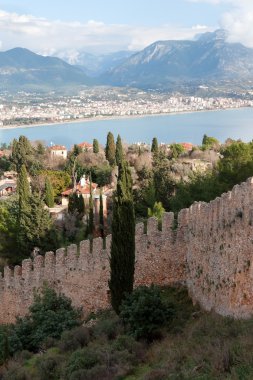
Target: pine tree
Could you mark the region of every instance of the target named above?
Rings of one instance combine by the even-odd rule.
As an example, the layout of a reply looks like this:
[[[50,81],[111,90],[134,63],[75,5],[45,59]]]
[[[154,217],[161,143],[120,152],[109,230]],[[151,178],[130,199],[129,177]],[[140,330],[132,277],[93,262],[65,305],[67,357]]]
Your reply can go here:
[[[119,166],[119,172],[116,192],[114,195],[113,212],[112,227],[112,236],[111,251],[110,266],[111,274],[109,283],[109,287],[111,292],[111,303],[114,310],[118,313],[120,312],[120,306],[126,295],[131,293],[133,289],[134,277],[135,255],[135,221],[133,200],[132,191],[132,180],[130,171],[127,164],[124,160]]]
[[[50,208],[54,206],[54,197],[53,188],[50,180],[47,176],[45,184],[45,201],[46,205]]]
[[[120,135],[117,136],[116,147],[116,153],[115,155],[116,163],[119,167],[120,162],[122,162],[123,158],[123,150],[122,143]]]
[[[94,139],[93,142],[93,153],[97,154],[98,152],[99,154],[99,144],[97,139]]]
[[[53,230],[52,221],[50,217],[49,212],[45,210],[43,202],[37,194],[32,194],[29,198],[29,209],[24,213],[23,217],[24,223],[22,227],[26,239],[23,243],[23,247],[25,247],[25,254],[29,254],[36,247],[40,248],[42,251],[53,250],[57,247],[59,243],[57,234]]]
[[[113,134],[110,131],[107,136],[107,141],[105,151],[106,158],[111,166],[113,166],[115,163],[115,152],[116,150],[114,138]]]

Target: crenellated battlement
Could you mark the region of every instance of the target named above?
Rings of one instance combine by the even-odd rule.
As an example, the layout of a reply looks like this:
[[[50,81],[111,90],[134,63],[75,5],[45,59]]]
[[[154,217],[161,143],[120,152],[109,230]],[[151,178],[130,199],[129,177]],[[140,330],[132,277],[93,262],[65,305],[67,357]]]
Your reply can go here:
[[[162,222],[162,229],[160,230],[156,218],[148,218],[145,234],[144,223],[136,224],[136,253],[135,286],[153,284],[164,285],[183,283],[187,285],[194,302],[198,302],[207,310],[213,309],[221,314],[239,317],[247,317],[253,314],[253,179],[251,178],[244,183],[235,186],[231,191],[208,203],[202,202],[195,203],[188,209],[181,210],[176,221],[173,213],[165,213]],[[94,239],[91,246],[89,240],[83,241],[77,246],[73,244],[68,247],[59,249],[55,252],[47,252],[44,257],[39,255],[32,260],[27,259],[13,269],[6,267],[3,276],[0,272],[0,323],[14,322],[16,316],[26,314],[33,299],[34,292],[39,291],[44,283],[71,298],[74,305],[83,308],[84,313],[108,307],[108,281],[110,274],[109,262],[111,241],[110,234],[104,243],[101,238]]]

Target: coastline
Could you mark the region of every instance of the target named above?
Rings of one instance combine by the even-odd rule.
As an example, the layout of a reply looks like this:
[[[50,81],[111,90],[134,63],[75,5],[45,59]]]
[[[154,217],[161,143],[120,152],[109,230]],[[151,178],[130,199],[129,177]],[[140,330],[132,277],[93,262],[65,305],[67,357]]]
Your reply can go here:
[[[162,113],[158,113],[154,114],[154,113],[149,114],[137,115],[128,115],[116,116],[118,115],[110,116],[99,116],[84,118],[68,120],[58,121],[47,123],[40,123],[24,125],[16,125],[0,126],[0,132],[5,130],[33,128],[37,127],[56,126],[71,124],[75,124],[89,122],[93,122],[111,120],[117,120],[147,118],[151,117],[180,115],[183,114],[188,114],[208,112],[215,112],[235,110],[239,110],[247,108],[253,108],[253,107],[233,107],[235,108],[230,108],[208,109],[203,110],[185,111],[174,112]]]

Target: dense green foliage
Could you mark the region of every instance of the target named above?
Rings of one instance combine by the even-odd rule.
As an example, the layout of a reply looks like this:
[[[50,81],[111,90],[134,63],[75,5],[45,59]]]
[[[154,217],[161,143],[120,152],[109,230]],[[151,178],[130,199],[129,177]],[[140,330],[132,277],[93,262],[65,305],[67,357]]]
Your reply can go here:
[[[204,150],[209,149],[218,149],[220,145],[219,141],[215,138],[214,137],[210,137],[205,134],[203,137],[202,143],[202,147]]]
[[[19,173],[23,164],[27,168],[25,169],[30,169],[34,161],[33,156],[34,151],[31,145],[29,140],[24,136],[20,136],[18,141],[14,138],[12,145],[12,161],[16,169]]]
[[[84,200],[82,195],[77,193],[78,192],[75,192],[69,195],[68,212],[72,214],[76,211],[81,218],[84,214]]]
[[[169,201],[169,209],[176,212],[180,211],[180,209],[189,207],[195,201],[203,201],[208,202],[225,192],[226,192],[232,189],[234,185],[241,183],[251,176],[253,176],[253,143],[234,142],[225,147],[221,150],[222,156],[215,168],[204,173],[197,173],[191,176],[190,181],[184,182],[180,182],[176,184],[176,194]]]
[[[71,301],[62,295],[57,295],[54,290],[45,287],[42,291],[42,295],[35,295],[34,302],[30,308],[28,316],[22,318],[18,318],[16,324],[11,326],[0,326],[0,365],[4,362],[17,351],[28,350],[32,352],[36,352],[43,347],[47,340],[50,338],[59,339],[63,331],[69,330],[80,324],[80,312],[72,307]]]
[[[93,142],[93,153],[99,153],[99,144],[97,139],[94,139]]]
[[[184,149],[182,145],[181,144],[177,144],[175,143],[170,145],[170,158],[173,159],[177,159],[184,151]]]
[[[0,217],[0,230],[1,234],[0,241],[0,257],[7,259],[10,264],[15,264],[20,262],[24,258],[29,256],[34,248],[37,247],[43,252],[57,248],[59,243],[58,238],[53,227],[52,221],[47,210],[45,210],[44,204],[39,195],[35,193],[31,193],[26,170],[24,165],[22,165],[18,178],[18,197],[4,202],[0,205],[1,212]]]
[[[110,261],[110,277],[109,286],[111,294],[111,303],[114,310],[119,313],[120,306],[126,294],[130,294],[133,289],[135,258],[135,220],[132,190],[132,180],[128,165],[124,160],[119,166],[119,171],[117,185],[117,189],[114,195],[113,209],[112,232],[111,254]]]
[[[122,143],[120,135],[117,136],[116,147],[116,151],[115,155],[116,165],[119,165],[122,161],[124,158]]]
[[[155,136],[152,140],[151,148],[151,152],[156,154],[156,152],[157,154],[159,150],[158,141],[156,137]]]
[[[45,202],[48,207],[53,207],[54,205],[54,195],[53,188],[51,182],[49,178],[46,178],[45,187]]]
[[[116,148],[113,134],[110,131],[107,136],[107,139],[105,151],[106,158],[111,166],[113,166],[115,163],[115,158]]]
[[[128,295],[124,301],[122,302],[120,316],[130,332],[137,339],[143,338],[144,339],[151,340],[157,336],[157,330],[159,330],[173,317],[173,307],[167,306],[162,298],[162,294],[160,288],[154,286],[148,287],[143,286],[135,289],[132,294]]]
[[[75,327],[62,333],[60,340],[48,336],[39,346],[39,350],[43,348],[39,355],[34,355],[27,351],[20,351],[23,349],[15,330],[15,326],[10,328],[12,335],[8,334],[9,347],[12,351],[9,356],[13,356],[13,352],[18,352],[5,369],[5,380],[13,379],[34,380],[64,380],[83,379],[110,380],[123,379],[134,373],[136,366],[148,363],[148,353],[152,346],[136,341],[129,329],[125,329],[120,318],[110,311],[105,311],[93,316],[94,320],[88,321],[86,326]],[[163,305],[173,305],[175,324],[172,331],[178,331],[178,325],[182,328],[190,317],[194,309],[191,302],[188,298],[185,290],[173,289],[157,290]],[[6,339],[1,337],[2,331],[0,329],[0,356],[7,352],[4,348]],[[165,334],[167,328],[171,330],[172,322],[171,317],[165,327],[160,326],[160,332]],[[46,319],[52,319],[45,308]],[[38,309],[42,310],[37,314],[39,319],[43,316],[42,309]],[[26,325],[21,334],[23,337],[26,330]],[[50,326],[55,324],[54,318]],[[151,304],[151,314],[154,309]],[[43,317],[42,325],[45,323]],[[34,352],[38,351],[37,347]]]

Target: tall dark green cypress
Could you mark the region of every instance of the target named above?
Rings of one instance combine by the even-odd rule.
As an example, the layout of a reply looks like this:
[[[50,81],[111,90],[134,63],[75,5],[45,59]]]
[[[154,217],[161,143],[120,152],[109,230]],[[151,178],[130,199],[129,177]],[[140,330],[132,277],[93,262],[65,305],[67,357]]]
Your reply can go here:
[[[122,162],[123,158],[123,150],[122,143],[120,135],[117,136],[116,147],[116,153],[115,155],[116,163],[119,167],[120,162]]]
[[[97,139],[94,139],[93,142],[93,153],[97,154],[98,152],[99,154],[99,144]]]
[[[131,293],[133,289],[135,260],[135,220],[133,199],[132,190],[132,180],[130,171],[127,163],[124,161],[119,164],[119,172],[116,192],[114,195],[113,209],[112,230],[111,256],[110,261],[110,275],[109,286],[111,294],[111,304],[116,313],[119,314],[120,310],[120,306],[126,295]]]
[[[158,153],[159,150],[158,141],[156,137],[154,137],[152,141],[151,150],[152,153]]]
[[[89,237],[91,241],[93,238],[94,219],[93,206],[93,202],[92,185],[92,181],[91,174],[89,179],[90,183],[90,189],[89,206]]]
[[[110,131],[107,136],[107,141],[105,151],[106,158],[111,166],[115,165],[115,152],[116,150],[114,138],[113,134]]]
[[[22,214],[27,211],[27,210],[29,206],[30,186],[28,180],[28,176],[26,168],[24,164],[20,167],[20,171],[18,174],[17,188],[19,207],[19,219],[22,218]]]
[[[99,218],[100,234],[101,236],[104,240],[104,214],[103,205],[103,201],[102,188],[100,191],[100,196],[99,201],[100,199],[99,208]]]
[[[52,185],[50,180],[47,176],[45,184],[45,201],[46,205],[50,208],[54,206],[54,194]]]

